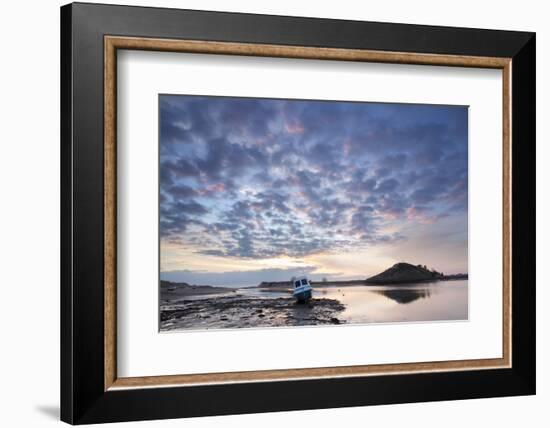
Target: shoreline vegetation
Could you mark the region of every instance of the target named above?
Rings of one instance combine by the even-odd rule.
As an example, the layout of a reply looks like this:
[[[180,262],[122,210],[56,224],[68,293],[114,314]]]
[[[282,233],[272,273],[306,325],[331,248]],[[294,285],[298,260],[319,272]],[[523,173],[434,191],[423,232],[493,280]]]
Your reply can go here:
[[[380,285],[388,285],[408,283],[414,283],[436,281],[441,281],[461,279],[468,279],[468,274],[464,274],[446,275],[433,269],[428,269],[426,265],[413,265],[409,263],[400,262],[380,273],[365,280],[368,286],[369,284]]]

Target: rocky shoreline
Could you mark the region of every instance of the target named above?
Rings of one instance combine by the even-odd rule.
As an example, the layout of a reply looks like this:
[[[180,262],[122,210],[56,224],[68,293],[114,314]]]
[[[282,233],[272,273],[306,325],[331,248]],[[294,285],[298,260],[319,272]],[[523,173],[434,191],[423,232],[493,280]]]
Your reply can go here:
[[[336,299],[316,298],[305,304],[298,304],[293,297],[261,298],[238,295],[220,295],[222,296],[193,300],[183,300],[169,304],[162,305],[160,309],[160,331],[167,331],[185,329],[242,328],[259,327],[273,327],[342,324],[344,321],[337,317],[346,307]]]

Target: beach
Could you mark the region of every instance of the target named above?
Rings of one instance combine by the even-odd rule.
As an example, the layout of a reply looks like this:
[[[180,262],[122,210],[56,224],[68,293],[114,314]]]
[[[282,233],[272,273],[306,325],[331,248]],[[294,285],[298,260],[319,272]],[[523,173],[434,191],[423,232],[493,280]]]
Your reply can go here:
[[[394,285],[369,285],[361,281],[313,283],[313,298],[305,304],[298,304],[293,297],[289,286],[275,283],[263,286],[230,288],[226,287],[194,286],[168,283],[161,286],[160,301],[160,331],[204,330],[230,328],[251,328],[361,324],[388,322],[468,320],[468,280],[454,280]]]

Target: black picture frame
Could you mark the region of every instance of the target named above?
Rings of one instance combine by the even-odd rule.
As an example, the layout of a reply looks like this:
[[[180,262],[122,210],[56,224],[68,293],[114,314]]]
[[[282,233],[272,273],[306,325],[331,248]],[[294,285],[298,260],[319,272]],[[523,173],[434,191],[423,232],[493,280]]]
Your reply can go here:
[[[535,100],[535,33],[260,15],[75,3],[61,7],[61,420],[76,424],[278,411],[535,394]],[[357,49],[435,54],[502,57],[512,58],[512,308],[512,367],[504,369],[456,371],[355,377],[118,390],[104,390],[104,244],[104,162],[103,139],[104,35],[145,37]]]

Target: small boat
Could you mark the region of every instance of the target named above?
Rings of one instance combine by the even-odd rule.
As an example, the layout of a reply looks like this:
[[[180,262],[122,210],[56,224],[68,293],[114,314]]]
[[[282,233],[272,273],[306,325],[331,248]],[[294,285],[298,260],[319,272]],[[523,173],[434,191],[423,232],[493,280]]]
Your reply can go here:
[[[304,303],[308,301],[312,296],[312,288],[309,281],[306,276],[302,276],[304,277],[292,278],[291,282],[293,285],[293,295],[299,303]]]

